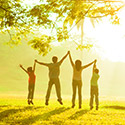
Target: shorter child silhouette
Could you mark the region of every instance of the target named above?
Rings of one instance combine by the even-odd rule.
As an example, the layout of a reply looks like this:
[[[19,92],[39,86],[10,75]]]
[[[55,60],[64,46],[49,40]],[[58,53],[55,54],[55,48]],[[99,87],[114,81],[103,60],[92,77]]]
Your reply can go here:
[[[29,106],[31,103],[33,106],[33,100],[35,85],[35,81],[36,77],[34,73],[35,71],[36,62],[34,62],[34,65],[32,69],[32,67],[28,67],[27,70],[23,68],[23,67],[20,63],[20,67],[29,75],[29,78],[28,83],[29,81],[28,88],[28,102]]]
[[[98,97],[99,93],[98,90],[98,86],[97,82],[99,78],[100,77],[98,73],[99,73],[99,69],[96,68],[96,64],[97,60],[96,60],[93,66],[93,72],[91,80],[91,84],[90,97],[90,110],[94,109],[93,108],[93,100],[95,95],[96,110],[98,110],[99,101]]]

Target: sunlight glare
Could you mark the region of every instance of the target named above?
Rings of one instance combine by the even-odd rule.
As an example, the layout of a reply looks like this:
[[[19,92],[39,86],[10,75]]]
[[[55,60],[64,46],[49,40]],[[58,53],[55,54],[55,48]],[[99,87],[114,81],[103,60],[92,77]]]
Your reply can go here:
[[[125,23],[125,19],[124,12],[125,14],[125,9],[122,9],[119,14],[120,20],[120,24],[118,25],[114,25],[110,23],[107,19],[105,19],[101,22],[98,24],[96,24],[95,28],[92,28],[92,26],[89,21],[89,24],[87,20],[85,23],[84,28],[85,33],[90,37],[95,38],[97,42],[93,43],[98,47],[96,49],[99,55],[104,59],[109,59],[110,61],[117,62],[125,62],[125,26],[124,21]]]

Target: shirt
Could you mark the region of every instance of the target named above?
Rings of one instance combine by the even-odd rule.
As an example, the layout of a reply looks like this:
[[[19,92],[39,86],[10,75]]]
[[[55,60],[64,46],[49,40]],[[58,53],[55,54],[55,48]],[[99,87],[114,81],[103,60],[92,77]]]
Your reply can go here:
[[[98,86],[97,82],[100,76],[98,76],[100,75],[94,72],[93,73],[91,80],[91,86]]]
[[[49,78],[58,78],[58,77],[60,73],[60,68],[61,62],[56,62],[58,63],[51,63],[47,65],[49,69]]]
[[[82,68],[78,71],[75,66],[74,64],[73,69],[73,80],[81,80],[82,79],[81,76],[82,72]]]
[[[36,77],[34,73],[35,72],[28,72],[29,78],[28,82],[29,80],[29,84],[33,84],[31,83],[35,84],[35,81]]]

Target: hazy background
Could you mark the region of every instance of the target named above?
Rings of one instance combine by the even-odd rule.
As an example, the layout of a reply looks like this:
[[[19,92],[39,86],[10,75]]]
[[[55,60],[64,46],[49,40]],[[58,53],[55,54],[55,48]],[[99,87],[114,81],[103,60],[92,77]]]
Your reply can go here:
[[[44,57],[40,55],[38,55],[37,51],[34,50],[24,42],[20,45],[13,48],[11,48],[8,46],[3,44],[9,36],[4,35],[0,35],[0,88],[0,94],[17,95],[17,96],[26,95],[28,86],[28,76],[19,66],[19,64],[21,64],[26,68],[29,66],[33,66],[34,60],[35,59],[36,59],[42,62],[47,62],[47,63],[51,62],[51,59],[54,55],[58,56],[59,60],[66,54],[68,50],[70,50],[74,61],[79,58],[81,58],[81,51],[77,50],[75,44],[70,42],[66,42],[59,46],[57,46],[53,47],[52,51]],[[98,60],[97,65],[100,71],[100,73],[99,71],[100,77],[98,82],[99,86],[99,90],[100,96],[124,96],[125,94],[125,63],[119,62],[112,62],[106,59],[101,58],[94,50],[89,50],[91,51],[84,50],[83,53],[83,59],[82,61],[83,65],[88,63],[92,61],[96,58]],[[72,69],[68,56],[64,62],[61,67],[60,72],[60,77],[62,93],[62,96],[71,96],[72,92]],[[36,67],[36,80],[35,95],[38,95],[45,96],[48,84],[48,68],[44,66],[37,64]],[[84,70],[83,71],[82,75],[83,79],[83,97],[85,96],[89,96],[90,90],[90,81],[92,74],[92,66],[90,66],[90,67]],[[55,88],[53,85],[52,93],[55,94]]]

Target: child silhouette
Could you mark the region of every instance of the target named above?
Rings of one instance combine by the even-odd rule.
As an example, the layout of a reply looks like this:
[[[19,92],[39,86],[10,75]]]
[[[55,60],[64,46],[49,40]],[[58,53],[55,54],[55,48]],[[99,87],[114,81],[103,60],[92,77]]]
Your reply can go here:
[[[93,100],[95,95],[96,110],[98,110],[99,101],[98,97],[99,93],[98,90],[98,86],[97,82],[99,78],[100,77],[98,73],[99,73],[99,69],[96,68],[96,64],[97,60],[96,60],[93,66],[93,72],[91,80],[91,84],[90,95],[90,110],[94,109],[93,108]]]
[[[22,68],[29,76],[29,78],[28,83],[29,81],[28,88],[28,102],[29,106],[31,103],[33,106],[33,100],[35,85],[35,81],[36,77],[34,73],[35,71],[36,62],[34,62],[34,65],[32,69],[32,67],[28,67],[27,70],[23,68],[23,66],[21,64],[19,65],[21,69]]]

